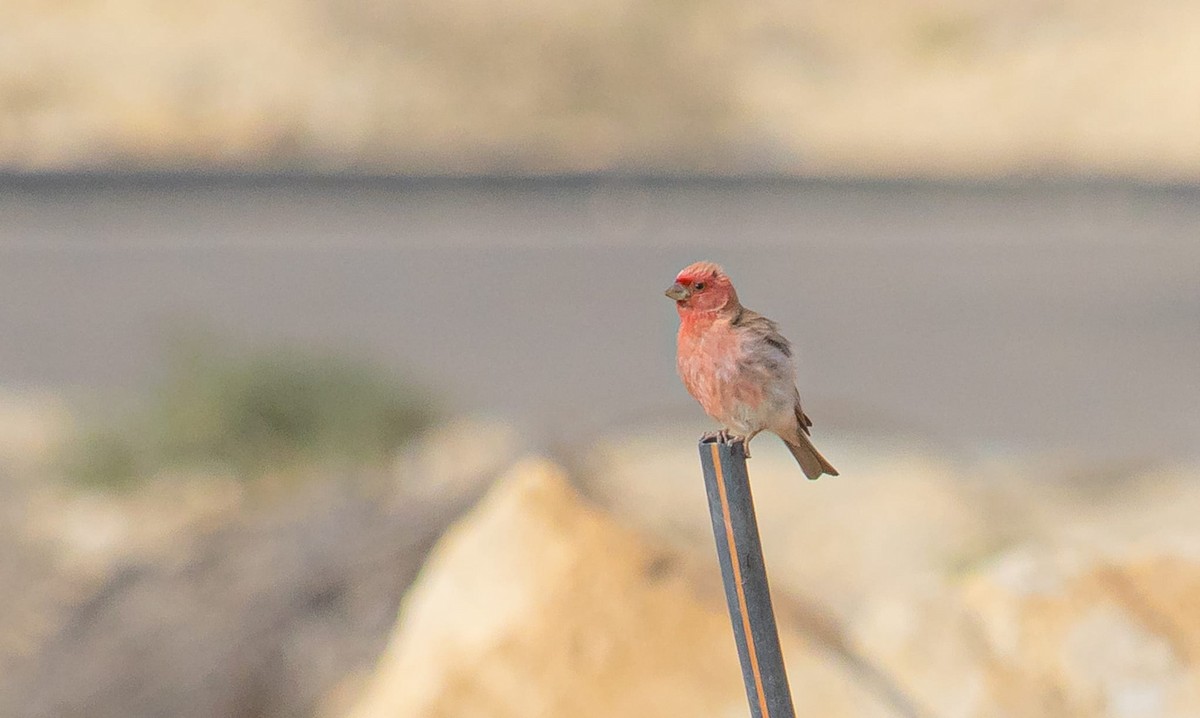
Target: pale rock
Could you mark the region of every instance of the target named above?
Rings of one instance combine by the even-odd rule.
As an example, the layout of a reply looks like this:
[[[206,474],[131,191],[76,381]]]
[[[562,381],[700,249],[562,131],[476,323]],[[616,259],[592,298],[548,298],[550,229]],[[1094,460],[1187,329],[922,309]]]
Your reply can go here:
[[[723,718],[748,715],[728,614],[722,601],[702,598],[676,567],[674,555],[653,549],[638,536],[580,500],[559,469],[543,461],[527,459],[498,481],[477,507],[442,538],[404,602],[391,642],[351,718],[506,718],[684,716]],[[797,710],[806,715],[888,717],[894,715],[877,697],[857,686],[844,668],[798,639],[785,620],[782,630]]]
[[[853,645],[882,675],[886,676],[907,705],[911,716],[945,718],[975,718],[987,698],[988,671],[977,626],[950,588],[939,587],[923,592],[911,592],[902,598],[882,596],[852,624],[847,627]]]
[[[961,592],[968,610],[975,615],[985,647],[980,656],[989,673],[987,704],[992,710],[978,713],[979,718],[1013,715],[1034,718],[1069,715],[1085,718],[1184,718],[1197,716],[1200,694],[1200,562],[1168,555],[1151,558],[1093,556],[1086,559],[1073,552],[1026,546],[968,581]]]

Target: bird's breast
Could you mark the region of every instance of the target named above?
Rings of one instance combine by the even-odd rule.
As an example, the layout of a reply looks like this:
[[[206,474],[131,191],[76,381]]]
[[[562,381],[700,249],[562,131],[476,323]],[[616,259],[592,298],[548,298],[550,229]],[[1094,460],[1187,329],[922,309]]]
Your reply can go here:
[[[677,367],[680,376],[689,392],[709,415],[729,426],[744,423],[737,419],[754,410],[763,400],[763,386],[744,375],[744,353],[740,336],[728,326],[717,324],[704,328],[690,327],[684,323],[680,329],[678,340]]]

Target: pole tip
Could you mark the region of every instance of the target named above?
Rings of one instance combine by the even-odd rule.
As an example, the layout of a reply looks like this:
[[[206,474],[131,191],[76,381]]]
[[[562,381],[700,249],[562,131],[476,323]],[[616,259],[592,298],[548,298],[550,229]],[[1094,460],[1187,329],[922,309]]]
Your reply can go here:
[[[706,434],[699,439],[699,445],[703,450],[706,446],[715,445],[718,447],[718,452],[723,456],[728,455],[744,459],[745,457],[745,444],[743,438],[719,433]]]

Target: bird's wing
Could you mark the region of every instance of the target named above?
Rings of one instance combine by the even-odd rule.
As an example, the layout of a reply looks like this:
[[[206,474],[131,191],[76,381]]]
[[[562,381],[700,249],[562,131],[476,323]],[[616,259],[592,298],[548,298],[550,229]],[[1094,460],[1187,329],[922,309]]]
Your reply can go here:
[[[777,324],[761,314],[742,307],[731,321],[732,325],[748,332],[756,339],[775,348],[790,361],[792,356],[791,344],[779,331]],[[795,392],[795,412],[799,428],[806,435],[810,434],[811,420],[803,411],[798,388]]]
[[[812,421],[803,411],[798,390],[795,392],[795,413],[800,428],[806,436],[811,434],[810,428],[812,425]]]
[[[775,322],[752,310],[740,307],[731,321],[731,325],[747,332],[754,338],[772,346],[789,359],[793,356],[790,342],[780,333]]]

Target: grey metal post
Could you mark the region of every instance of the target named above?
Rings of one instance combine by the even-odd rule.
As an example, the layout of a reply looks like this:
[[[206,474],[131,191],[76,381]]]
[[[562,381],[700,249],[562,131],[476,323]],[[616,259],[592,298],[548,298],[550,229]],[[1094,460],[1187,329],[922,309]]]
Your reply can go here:
[[[700,441],[699,449],[718,557],[752,718],[794,718],[794,712],[774,616],[745,460],[744,446],[741,442],[725,443],[713,438]]]

